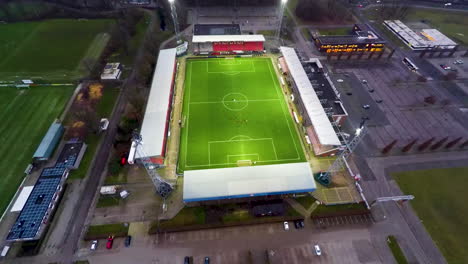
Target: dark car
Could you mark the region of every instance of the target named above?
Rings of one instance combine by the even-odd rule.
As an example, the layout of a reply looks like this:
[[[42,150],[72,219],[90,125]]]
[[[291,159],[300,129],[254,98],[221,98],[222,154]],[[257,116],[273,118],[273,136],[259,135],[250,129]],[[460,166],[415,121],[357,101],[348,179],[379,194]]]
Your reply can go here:
[[[209,257],[205,257],[204,262],[204,264],[209,264],[210,262],[210,258]]]
[[[109,236],[107,240],[106,247],[107,249],[111,249],[113,245],[114,236]]]
[[[295,220],[297,221],[294,221],[294,225],[296,229],[300,229],[300,227],[299,220]]]
[[[305,227],[304,222],[304,220],[299,220],[299,224],[301,228],[304,228]]]
[[[187,256],[184,258],[184,264],[190,264],[191,262],[191,257]]]
[[[125,247],[129,247],[130,246],[132,237],[131,236],[127,236],[124,243]]]

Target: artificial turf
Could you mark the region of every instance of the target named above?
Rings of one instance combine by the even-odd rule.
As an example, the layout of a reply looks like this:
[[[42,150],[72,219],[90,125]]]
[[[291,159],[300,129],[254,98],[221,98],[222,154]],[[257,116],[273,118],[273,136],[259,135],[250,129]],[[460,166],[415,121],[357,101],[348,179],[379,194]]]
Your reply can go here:
[[[17,90],[16,88],[0,87],[0,158],[0,169],[1,173],[0,182],[0,214],[4,211],[24,177],[24,171],[27,165],[31,162],[32,156],[35,150],[53,121],[59,116],[72,93],[73,87],[71,86],[63,87],[56,86],[52,87],[34,87],[27,90]]]
[[[57,79],[64,80],[75,79],[85,74],[82,63],[84,57],[94,61],[99,57],[109,38],[107,31],[114,22],[109,19],[79,20],[75,19],[53,19],[34,22],[25,22],[6,24],[0,24],[0,29],[2,41],[0,43],[0,81],[11,80],[12,78],[21,79]]]
[[[181,141],[178,171],[201,169],[229,167],[238,166],[238,161],[248,160],[257,165],[299,162],[305,161],[303,150],[289,110],[284,98],[281,88],[270,58],[252,58],[229,58],[191,59],[187,60],[185,82]]]
[[[466,205],[466,191],[468,188],[468,167],[463,168],[451,168],[411,171],[399,173],[395,173],[393,176],[401,189],[404,193],[414,195],[415,199],[410,202],[422,222],[445,257],[448,263],[468,263],[468,252],[465,247],[468,243],[468,220],[467,222],[468,208]]]

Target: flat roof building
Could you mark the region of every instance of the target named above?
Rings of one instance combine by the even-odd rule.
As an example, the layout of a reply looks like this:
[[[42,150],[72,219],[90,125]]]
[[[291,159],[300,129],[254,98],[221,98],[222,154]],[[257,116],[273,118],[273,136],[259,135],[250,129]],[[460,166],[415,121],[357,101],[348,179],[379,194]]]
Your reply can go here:
[[[334,52],[384,52],[384,47],[386,42],[371,29],[368,25],[364,24],[355,24],[349,35],[341,35],[319,36],[314,37],[315,44],[319,50],[325,52],[329,53]]]
[[[192,39],[193,47],[195,54],[203,55],[214,54],[235,54],[251,52],[263,52],[265,39],[263,35],[194,35]]]
[[[33,159],[40,160],[45,160],[49,159],[51,155],[52,155],[64,132],[64,129],[61,123],[60,123],[56,121],[52,123],[43,139],[33,155]]]
[[[241,33],[240,25],[238,24],[195,24],[193,34],[196,35],[240,35]]]
[[[436,29],[423,29],[420,31],[415,31],[399,20],[385,20],[383,23],[387,28],[413,50],[423,50],[436,48],[439,49],[445,49],[450,50],[455,48],[458,44]]]

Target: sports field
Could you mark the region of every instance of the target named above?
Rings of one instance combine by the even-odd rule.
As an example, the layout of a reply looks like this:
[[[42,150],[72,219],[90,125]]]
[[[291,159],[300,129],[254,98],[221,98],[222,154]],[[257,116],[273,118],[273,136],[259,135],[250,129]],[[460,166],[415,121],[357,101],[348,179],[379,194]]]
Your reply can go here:
[[[15,88],[0,87],[0,162],[0,215],[2,214],[23,179],[26,166],[30,163],[33,153],[42,139],[53,120],[59,116],[72,93],[74,87],[53,86],[55,87],[35,87],[28,90],[18,90]]]
[[[467,222],[468,208],[466,205],[468,184],[468,167],[463,168],[452,168],[411,171],[399,173],[395,173],[393,176],[401,189],[405,194],[411,194],[415,196],[414,200],[410,202],[422,222],[434,241],[445,257],[448,263],[468,263],[468,252],[465,247],[468,243],[468,220]]]
[[[106,19],[85,20],[69,19],[55,19],[36,22],[25,22],[6,24],[0,24],[1,39],[0,46],[0,81],[24,79],[67,80],[76,79],[87,73],[83,63],[85,59],[89,62],[97,60],[109,39],[108,31],[114,21]]]
[[[305,161],[303,150],[299,139],[270,58],[235,58],[228,59],[221,58],[217,59],[187,59],[186,69],[181,144],[179,154],[179,171],[214,168],[299,162]]]

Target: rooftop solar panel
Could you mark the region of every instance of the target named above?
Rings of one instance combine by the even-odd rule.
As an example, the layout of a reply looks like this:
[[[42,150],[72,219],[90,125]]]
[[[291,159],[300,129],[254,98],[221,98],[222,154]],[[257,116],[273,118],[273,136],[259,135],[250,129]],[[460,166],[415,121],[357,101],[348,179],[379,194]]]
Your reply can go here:
[[[48,209],[61,181],[61,178],[40,178],[34,187],[24,207],[10,231],[6,240],[29,239],[33,239],[37,234]]]

